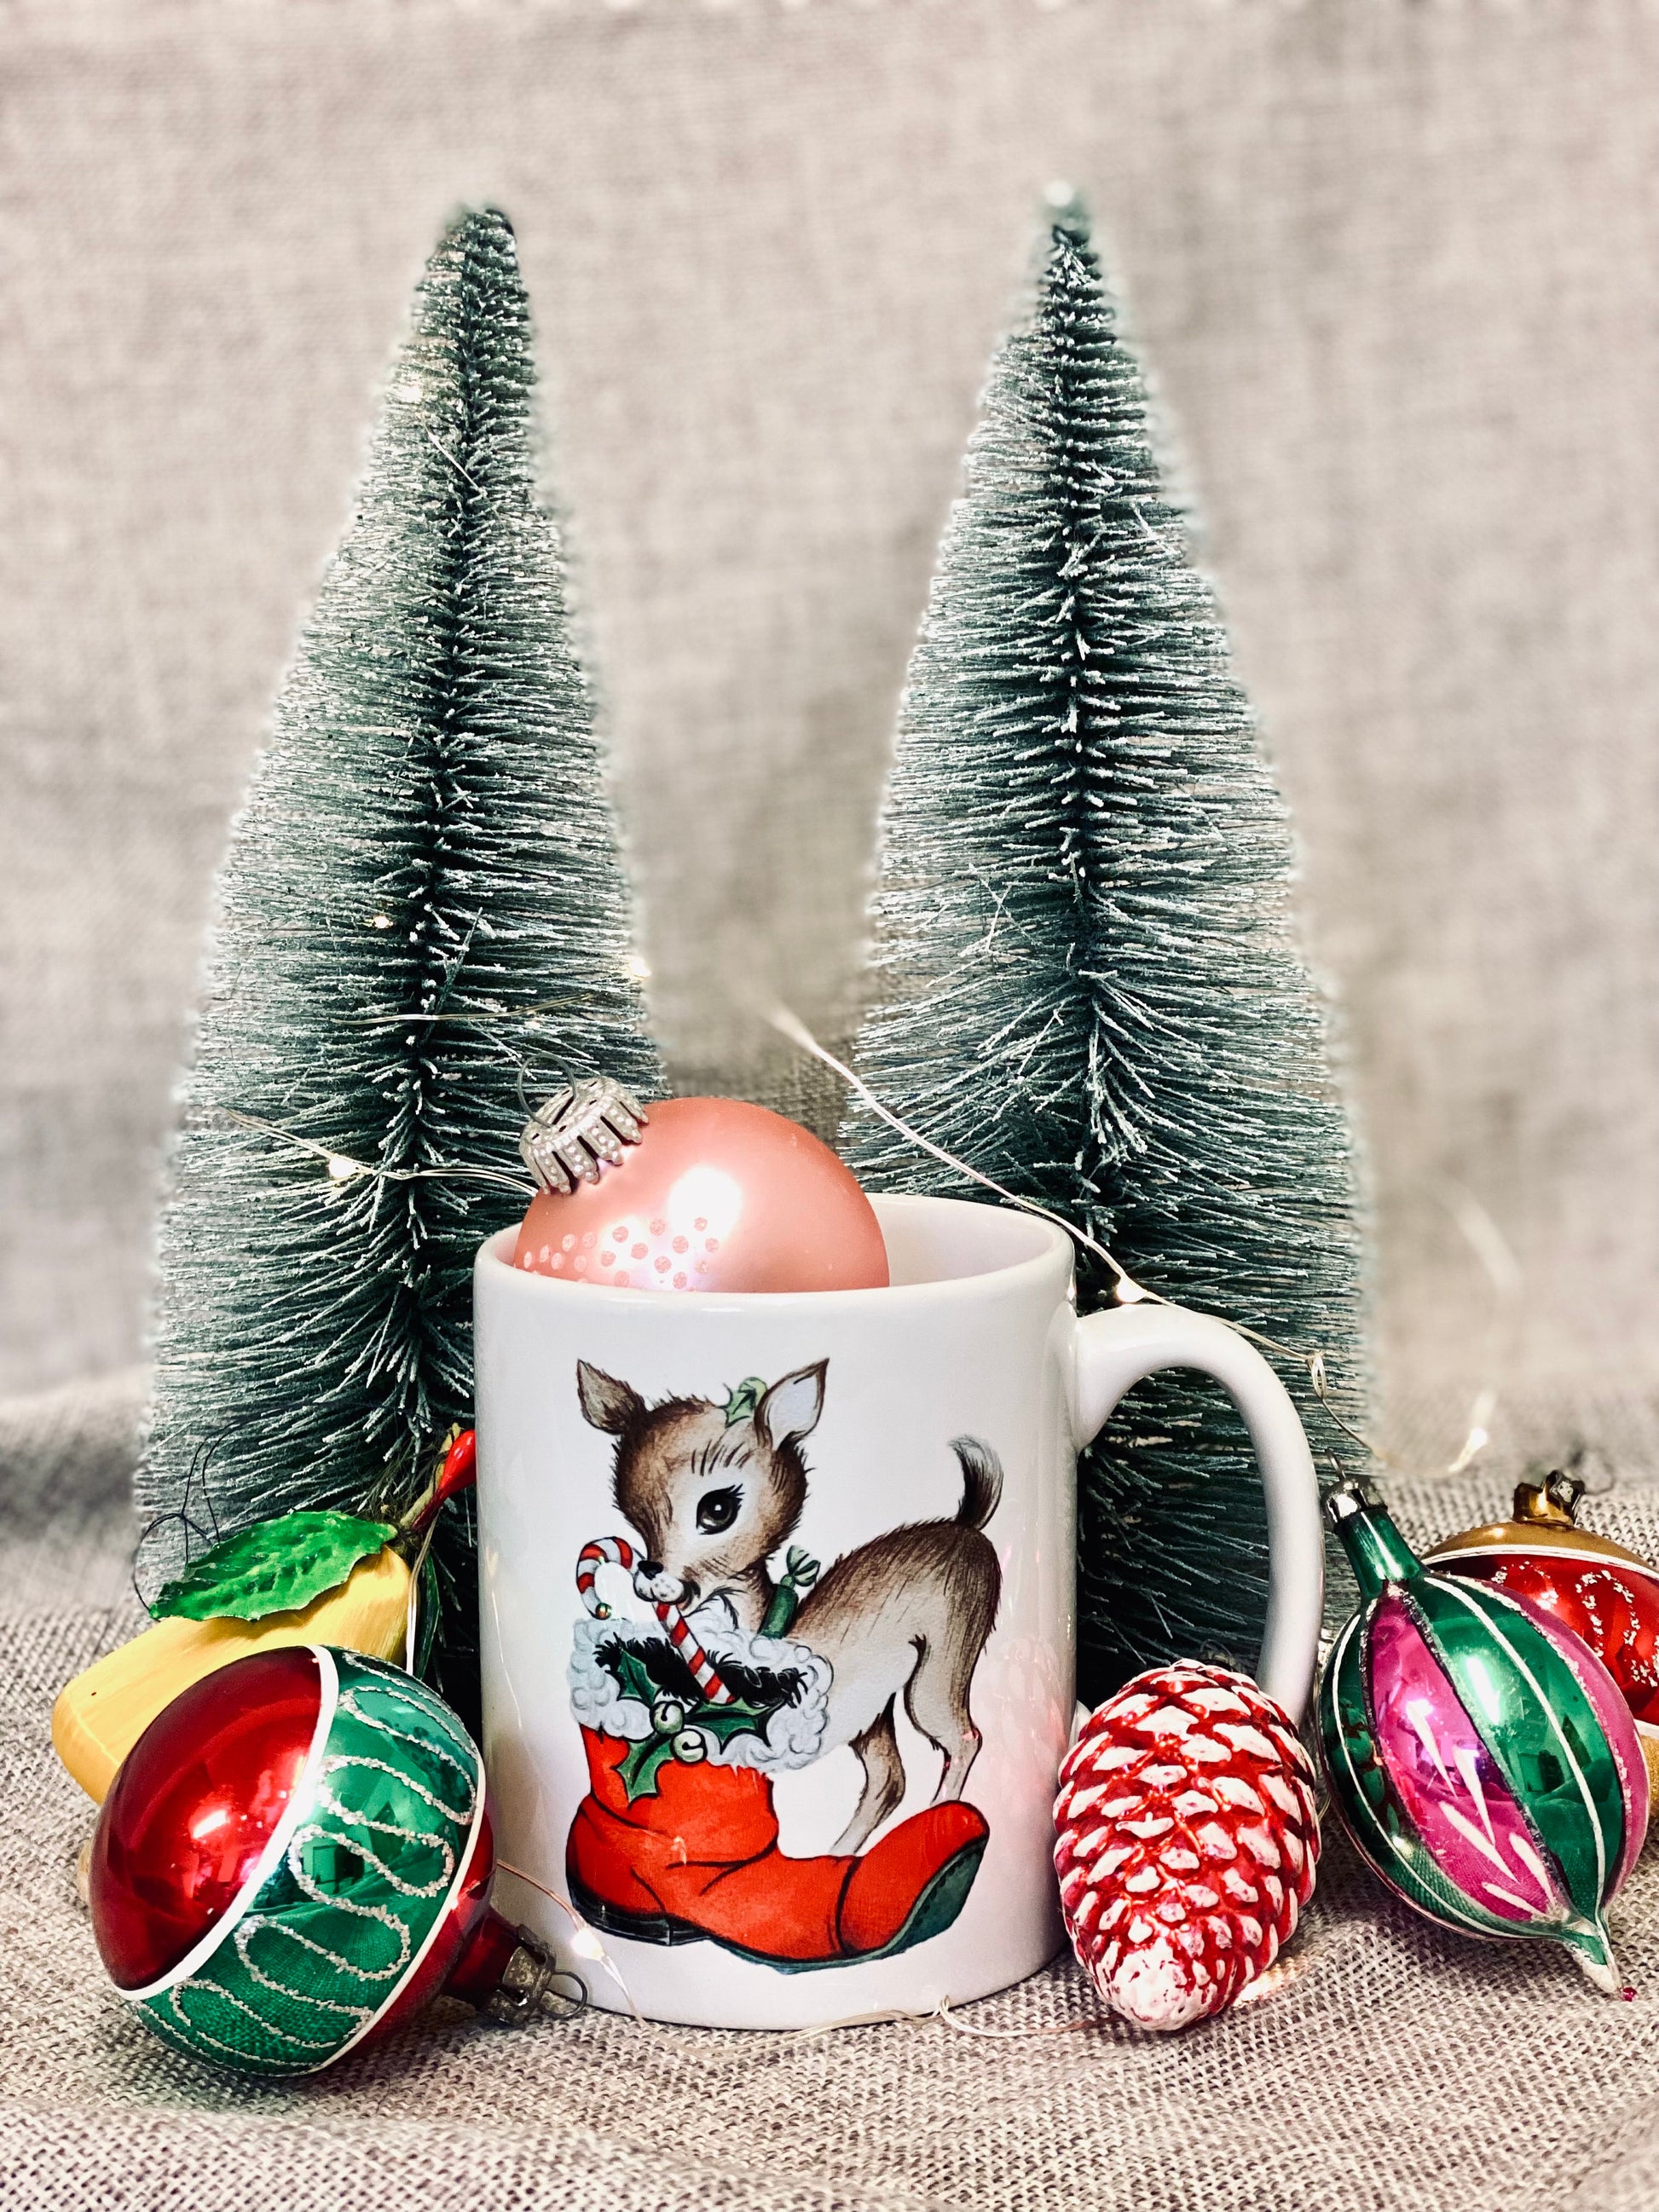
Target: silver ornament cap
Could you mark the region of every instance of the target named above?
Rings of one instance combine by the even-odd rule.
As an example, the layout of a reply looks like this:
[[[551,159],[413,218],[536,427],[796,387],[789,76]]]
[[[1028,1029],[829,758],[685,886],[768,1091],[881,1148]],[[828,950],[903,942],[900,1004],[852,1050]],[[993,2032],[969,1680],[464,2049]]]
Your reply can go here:
[[[559,1967],[549,1947],[531,1929],[517,1927],[518,1945],[509,1956],[500,1983],[479,2007],[485,2017],[501,2025],[520,2026],[541,2016],[567,2020],[586,2008],[589,2001],[586,1985],[574,1972]]]
[[[580,1182],[597,1185],[605,1167],[621,1164],[627,1147],[639,1144],[649,1117],[642,1105],[625,1086],[608,1077],[595,1077],[566,1086],[538,1109],[524,1127],[520,1141],[520,1155],[540,1188],[569,1195]]]

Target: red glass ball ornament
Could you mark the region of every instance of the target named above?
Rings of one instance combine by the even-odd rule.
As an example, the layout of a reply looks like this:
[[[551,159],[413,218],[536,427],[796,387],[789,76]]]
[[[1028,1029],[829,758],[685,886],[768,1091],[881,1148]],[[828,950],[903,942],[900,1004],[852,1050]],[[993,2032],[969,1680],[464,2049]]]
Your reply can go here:
[[[532,1203],[520,1228],[513,1264],[558,1279],[639,1291],[799,1291],[884,1287],[890,1280],[886,1252],[877,1217],[860,1184],[835,1152],[799,1124],[758,1105],[723,1097],[673,1098],[650,1104],[638,1140],[569,1193],[544,1188]]]
[[[177,1966],[234,1904],[257,1873],[308,1760],[321,1705],[321,1669],[309,1646],[258,1652],[188,1687],[155,1719],[118,1771],[95,1831],[89,1875],[89,1900],[94,1940],[116,1987],[129,1990],[152,1983]]]
[[[317,1645],[258,1652],[191,1685],[160,1714],[123,1762],[103,1806],[92,1850],[88,1887],[94,1939],[113,1982],[165,2041],[245,2072],[282,2075],[315,2071],[359,2043],[386,2035],[443,1990],[508,2020],[573,2008],[550,1957],[489,1905],[495,1850],[477,1749],[434,1692],[388,1663]]]
[[[1446,1540],[1425,1557],[1426,1566],[1486,1582],[1540,1607],[1589,1646],[1609,1672],[1637,1723],[1652,1789],[1659,1790],[1659,1570],[1622,1545],[1577,1525],[1575,1513],[1584,1487],[1576,1477],[1557,1471],[1540,1484],[1523,1482],[1516,1490],[1512,1520],[1472,1528]]]

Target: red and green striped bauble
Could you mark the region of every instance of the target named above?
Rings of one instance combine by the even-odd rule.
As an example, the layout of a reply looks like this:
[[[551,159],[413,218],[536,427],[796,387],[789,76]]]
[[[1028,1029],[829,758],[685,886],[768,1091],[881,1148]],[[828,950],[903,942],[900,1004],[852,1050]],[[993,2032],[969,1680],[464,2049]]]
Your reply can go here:
[[[1336,1492],[1327,1506],[1359,1584],[1362,1606],[1337,1637],[1318,1692],[1322,1749],[1334,1801],[1362,1855],[1394,1893],[1444,1928],[1492,1939],[1543,1938],[1566,1944],[1594,1983],[1612,1994],[1619,1986],[1604,1910],[1633,1868],[1645,1834],[1649,1796],[1642,1749],[1626,1705],[1601,1659],[1539,1605],[1503,1590],[1425,1569],[1381,1505],[1353,1484]]]
[[[313,2072],[408,2016],[442,1986],[478,2001],[498,1984],[518,1936],[488,1905],[494,1859],[481,1756],[459,1720],[427,1686],[392,1665],[346,1650],[312,1644],[255,1653],[190,1686],[163,1711],[128,1754],[105,1802],[94,1843],[88,1891],[95,1938],[116,1986],[157,2036],[175,2047],[237,2071],[280,2076]]]

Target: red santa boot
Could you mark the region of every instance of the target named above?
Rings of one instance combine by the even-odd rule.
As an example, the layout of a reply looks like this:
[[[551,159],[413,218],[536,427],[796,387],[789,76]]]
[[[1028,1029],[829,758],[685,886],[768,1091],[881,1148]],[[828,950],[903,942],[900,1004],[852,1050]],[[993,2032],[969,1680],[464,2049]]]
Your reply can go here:
[[[989,1831],[978,1810],[957,1802],[914,1814],[863,1855],[789,1858],[780,1850],[769,1778],[752,1767],[670,1758],[654,1771],[654,1786],[630,1796],[621,1772],[630,1743],[583,1728],[591,1787],[573,1822],[567,1849],[567,1874],[573,1904],[593,1923],[613,1933],[664,1944],[708,1937],[742,1954],[789,1972],[890,1955],[940,1932],[954,1922],[974,1881]]]

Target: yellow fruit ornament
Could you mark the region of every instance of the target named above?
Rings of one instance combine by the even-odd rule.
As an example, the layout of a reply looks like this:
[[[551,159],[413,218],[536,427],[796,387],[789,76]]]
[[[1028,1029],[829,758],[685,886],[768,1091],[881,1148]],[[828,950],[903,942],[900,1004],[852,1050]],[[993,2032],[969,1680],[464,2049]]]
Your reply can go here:
[[[219,1543],[163,1589],[152,1606],[155,1623],[70,1680],[52,1710],[52,1741],[63,1765],[96,1802],[101,1803],[125,1755],[153,1719],[189,1685],[254,1651],[296,1644],[340,1646],[387,1660],[406,1662],[416,1633],[415,1576],[404,1555],[414,1554],[418,1572],[428,1530],[443,1503],[471,1483],[475,1465],[474,1433],[469,1429],[453,1437],[433,1488],[402,1526],[336,1511],[301,1511],[256,1524]]]

